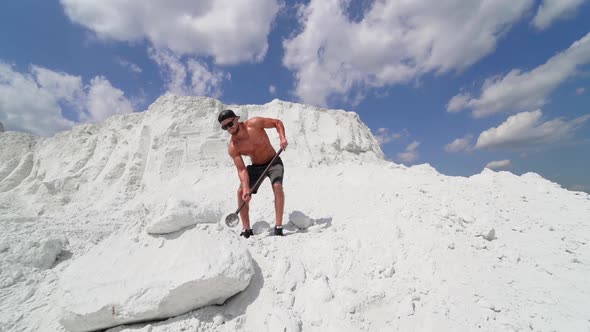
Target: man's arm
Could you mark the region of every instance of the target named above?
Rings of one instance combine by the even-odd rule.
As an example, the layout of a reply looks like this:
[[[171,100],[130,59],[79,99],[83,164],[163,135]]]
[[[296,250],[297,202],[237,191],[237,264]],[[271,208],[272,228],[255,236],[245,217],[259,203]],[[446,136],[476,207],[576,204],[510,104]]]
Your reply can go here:
[[[238,172],[238,175],[240,180],[242,191],[242,199],[248,202],[250,198],[249,193],[250,193],[249,182],[249,176],[245,165],[243,159],[239,153],[234,149],[232,145],[230,145],[229,150],[229,154],[233,160]]]
[[[285,128],[282,122],[278,119],[258,117],[255,117],[248,120],[248,125],[257,128],[276,128],[279,135],[280,141],[280,146],[282,149],[286,149],[288,142],[285,135]]]

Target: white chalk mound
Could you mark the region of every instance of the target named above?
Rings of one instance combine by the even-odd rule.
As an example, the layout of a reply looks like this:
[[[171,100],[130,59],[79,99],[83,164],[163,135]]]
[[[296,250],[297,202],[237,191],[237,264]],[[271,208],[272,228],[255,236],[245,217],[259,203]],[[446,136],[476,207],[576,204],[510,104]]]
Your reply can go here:
[[[193,201],[178,199],[171,196],[166,202],[164,207],[157,210],[154,214],[153,220],[146,226],[146,231],[151,234],[163,234],[172,233],[193,225],[200,223],[217,223],[222,216],[223,212],[218,205],[210,203],[202,202],[198,204]]]
[[[144,234],[137,238],[131,238],[127,235],[117,235],[103,241],[84,256],[72,262],[64,272],[59,281],[62,313],[61,323],[68,331],[89,331],[108,328],[128,323],[161,319],[180,315],[194,309],[214,304],[219,304],[247,287],[254,273],[252,260],[242,242],[226,230],[215,230],[210,226],[207,230],[192,229],[180,234],[173,234],[166,237],[154,237]]]

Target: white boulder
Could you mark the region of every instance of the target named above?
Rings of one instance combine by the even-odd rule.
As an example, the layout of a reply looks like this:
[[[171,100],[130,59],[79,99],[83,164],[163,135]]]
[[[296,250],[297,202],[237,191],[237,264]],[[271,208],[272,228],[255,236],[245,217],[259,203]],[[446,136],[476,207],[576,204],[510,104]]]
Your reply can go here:
[[[63,237],[50,237],[52,238],[34,240],[18,243],[9,252],[7,260],[13,263],[15,263],[44,270],[48,269],[52,267],[68,241]]]
[[[110,237],[70,264],[63,273],[59,281],[62,315],[60,322],[68,331],[89,331],[107,328],[129,323],[162,319],[176,316],[207,305],[219,304],[247,287],[254,273],[252,260],[242,241],[227,230],[215,230],[210,226],[207,230],[192,229],[185,232],[164,237],[153,237],[145,234],[135,238],[124,234]]]
[[[151,221],[147,226],[146,231],[151,234],[163,234],[172,233],[181,230],[186,227],[201,223],[217,223],[222,216],[223,212],[218,205],[201,201],[201,205],[193,201],[184,199],[179,199],[175,197],[170,197],[166,202],[163,208],[156,210]]]
[[[306,229],[313,225],[313,219],[303,213],[304,212],[298,211],[294,211],[289,214],[289,221],[299,228],[300,229]]]

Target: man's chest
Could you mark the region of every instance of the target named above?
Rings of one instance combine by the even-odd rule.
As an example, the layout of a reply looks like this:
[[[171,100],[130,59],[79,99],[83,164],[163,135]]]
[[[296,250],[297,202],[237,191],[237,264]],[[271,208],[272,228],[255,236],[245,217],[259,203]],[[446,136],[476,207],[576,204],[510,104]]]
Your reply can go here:
[[[236,142],[234,142],[234,147],[239,154],[243,155],[252,156],[256,154],[257,152],[263,150],[264,146],[263,142],[255,140],[249,139],[251,140],[247,140]]]
[[[234,140],[233,144],[236,151],[243,155],[254,156],[259,152],[264,151],[269,144],[268,137],[263,129],[259,130],[248,130],[248,135],[245,135],[243,138]]]

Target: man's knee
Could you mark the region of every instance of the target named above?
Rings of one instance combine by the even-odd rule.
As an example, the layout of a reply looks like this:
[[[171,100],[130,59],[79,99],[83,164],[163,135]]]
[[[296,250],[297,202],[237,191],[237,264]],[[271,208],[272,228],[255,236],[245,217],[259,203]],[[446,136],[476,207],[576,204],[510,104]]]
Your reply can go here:
[[[283,187],[282,183],[278,182],[276,182],[272,184],[273,192],[274,190],[275,194],[277,193],[283,193]]]

